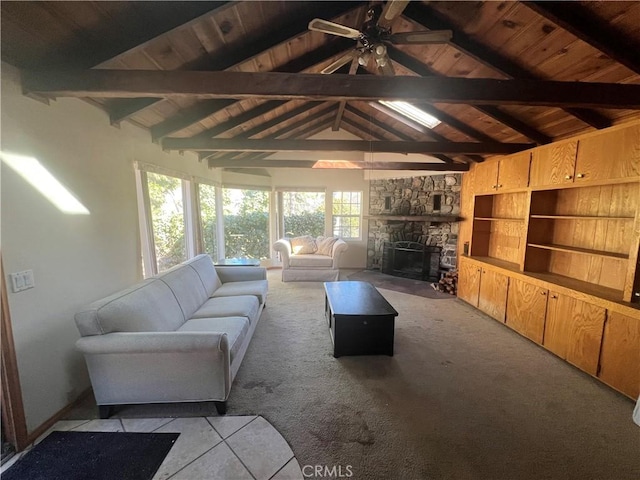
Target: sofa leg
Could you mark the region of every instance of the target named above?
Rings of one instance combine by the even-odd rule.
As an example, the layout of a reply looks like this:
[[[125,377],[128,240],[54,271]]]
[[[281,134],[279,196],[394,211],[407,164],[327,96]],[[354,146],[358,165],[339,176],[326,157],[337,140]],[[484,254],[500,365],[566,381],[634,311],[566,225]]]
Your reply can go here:
[[[102,419],[108,419],[113,413],[113,406],[111,405],[99,405],[99,418]]]
[[[226,414],[227,408],[227,402],[225,401],[213,401],[214,404],[218,414],[222,415]]]

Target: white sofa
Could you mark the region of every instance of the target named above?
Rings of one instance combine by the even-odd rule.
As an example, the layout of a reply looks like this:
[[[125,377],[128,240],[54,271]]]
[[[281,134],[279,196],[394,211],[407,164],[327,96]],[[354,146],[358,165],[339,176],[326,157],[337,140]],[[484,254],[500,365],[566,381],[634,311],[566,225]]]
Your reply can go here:
[[[127,404],[213,401],[219,414],[226,414],[226,402],[234,379],[251,339],[265,304],[268,287],[265,268],[259,267],[215,267],[209,255],[200,255],[157,276],[95,302],[74,316],[82,338],[77,341],[77,348],[84,354],[101,418],[108,418],[114,405]]]
[[[316,253],[294,254],[292,247],[291,240],[286,237],[277,241],[274,245],[274,249],[280,253],[282,264],[282,282],[295,281],[337,281],[339,277],[339,269],[340,259],[342,255],[348,248],[348,244],[342,239],[337,239],[330,250],[330,255]]]

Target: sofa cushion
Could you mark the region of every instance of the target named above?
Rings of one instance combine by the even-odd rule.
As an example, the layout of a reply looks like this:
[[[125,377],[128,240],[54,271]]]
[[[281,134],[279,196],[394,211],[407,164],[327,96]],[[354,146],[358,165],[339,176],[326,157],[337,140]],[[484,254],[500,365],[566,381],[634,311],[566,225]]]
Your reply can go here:
[[[193,314],[192,318],[210,318],[231,317],[236,316],[243,317],[247,317],[251,323],[255,320],[259,309],[259,303],[257,297],[245,295],[245,296],[222,297],[212,298],[208,300]]]
[[[175,296],[179,303],[183,313],[185,321],[189,319],[192,315],[209,297],[199,276],[195,270],[189,266],[179,265],[156,277],[167,284]]]
[[[227,334],[230,351],[230,358],[232,362],[237,352],[241,346],[249,330],[249,322],[247,318],[243,317],[225,317],[221,318],[200,318],[189,320],[177,330],[181,332],[221,332]]]
[[[82,336],[97,335],[115,332],[142,332],[173,331],[179,328],[184,322],[184,317],[179,304],[170,288],[163,281],[156,279],[151,279],[98,301],[90,305],[83,311],[75,314],[75,320]]]
[[[194,269],[202,282],[208,297],[212,295],[216,289],[220,287],[222,283],[218,276],[212,260],[210,256],[206,254],[201,254],[183,263]]]
[[[317,246],[314,238],[309,235],[304,235],[306,236],[301,236],[292,238],[291,241],[292,250],[294,255],[303,254],[314,254],[317,250]]]
[[[268,284],[267,280],[255,280],[251,281],[228,282],[221,285],[222,286],[214,292],[213,297],[225,297],[243,295],[252,295],[258,297],[259,303],[265,303],[268,289]]]
[[[313,268],[322,267],[332,267],[333,263],[333,259],[329,256],[314,254],[309,255],[293,255],[290,259],[289,263],[290,267],[309,267]]]
[[[319,237],[316,239],[317,249],[317,254],[323,255],[332,256],[332,252],[334,244],[338,239],[338,237]]]

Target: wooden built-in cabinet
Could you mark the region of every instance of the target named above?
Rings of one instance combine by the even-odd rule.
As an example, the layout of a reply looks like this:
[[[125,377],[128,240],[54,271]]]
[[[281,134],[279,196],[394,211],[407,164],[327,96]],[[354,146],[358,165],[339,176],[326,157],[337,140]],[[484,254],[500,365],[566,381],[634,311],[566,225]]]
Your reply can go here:
[[[500,322],[504,322],[505,315],[508,281],[508,277],[496,271],[484,269],[476,264],[466,261],[466,258],[462,258],[459,267],[459,279],[458,283],[463,286],[462,290],[458,289],[458,296]],[[462,275],[462,281],[459,280]]]
[[[477,307],[479,298],[481,269],[477,264],[466,261],[466,258],[461,258],[458,267],[458,283],[457,296],[473,306]]]
[[[468,242],[467,254],[459,259],[458,295],[462,299],[569,362],[629,396],[638,398],[640,386],[640,126],[640,121],[626,126],[618,126],[473,166],[464,182],[462,205],[466,205],[465,223],[460,228],[460,253]]]
[[[527,188],[529,179],[530,157],[530,152],[520,152],[506,157],[497,161],[489,162],[484,162],[476,166],[475,178],[478,192],[494,192],[515,189]]]
[[[590,374],[596,375],[598,366],[599,356],[606,311],[604,308],[568,295],[550,291],[549,296],[544,334],[543,345],[552,352]]]
[[[638,319],[615,312],[608,312],[604,330],[600,358],[600,370],[597,376],[604,382],[637,399],[640,394],[640,323]]]
[[[506,323],[509,327],[538,344],[542,344],[544,332],[547,307],[548,289],[517,279],[513,278],[509,280],[508,297],[508,302],[506,308]]]
[[[560,185],[581,184],[599,181],[626,179],[640,176],[640,125],[632,125],[628,127],[599,133],[576,140],[567,140],[536,148],[531,153],[532,158],[531,163],[529,187],[538,187]]]

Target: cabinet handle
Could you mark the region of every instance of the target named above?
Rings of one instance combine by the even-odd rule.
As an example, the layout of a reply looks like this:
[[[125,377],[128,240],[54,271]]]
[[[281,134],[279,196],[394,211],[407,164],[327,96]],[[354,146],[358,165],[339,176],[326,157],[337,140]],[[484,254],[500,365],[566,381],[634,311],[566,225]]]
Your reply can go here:
[[[557,299],[557,295],[551,295],[552,300],[553,299]]]
[[[504,185],[500,184],[499,184],[495,187],[500,188]]]
[[[572,179],[572,175],[567,175],[566,174],[565,179],[568,180]]]
[[[584,178],[586,175],[587,174],[579,173],[576,176],[576,178]]]
[[[546,296],[547,294],[547,292],[543,292],[545,291],[541,292],[541,295]]]
[[[498,187],[497,183],[496,185],[493,185],[492,187],[493,189],[497,189]]]

